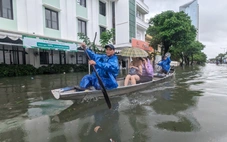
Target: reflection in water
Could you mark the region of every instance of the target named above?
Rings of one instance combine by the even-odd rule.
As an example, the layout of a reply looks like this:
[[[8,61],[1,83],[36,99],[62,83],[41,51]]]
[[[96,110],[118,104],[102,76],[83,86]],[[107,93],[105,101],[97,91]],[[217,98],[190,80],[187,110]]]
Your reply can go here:
[[[134,106],[136,107],[130,108],[130,110],[125,111],[124,115],[125,114],[128,118],[130,120],[128,120],[130,125],[131,125],[133,131],[132,135],[132,139],[128,140],[131,141],[135,142],[142,141],[147,141],[148,137],[146,134],[146,129],[147,131],[148,125],[146,123],[147,120],[145,119],[147,118],[143,117],[147,115],[147,113],[146,109],[145,109],[139,105]]]
[[[194,141],[207,142],[211,141],[224,142],[227,136],[227,126],[225,120],[227,114],[226,101],[227,103],[226,93],[227,91],[224,82],[227,82],[227,66],[217,66],[209,64],[203,67],[194,66],[194,67],[177,68],[175,78],[163,83],[157,84],[142,91],[135,92],[128,95],[116,98],[110,98],[114,109],[108,110],[104,100],[98,100],[89,102],[79,103],[71,101],[59,100],[55,100],[50,92],[51,89],[78,84],[80,79],[87,73],[34,76],[34,80],[28,77],[4,78],[0,80],[0,141],[11,142],[19,141],[20,142],[79,142],[107,142],[111,138],[118,142],[135,142],[166,141],[180,141],[189,142]],[[102,127],[97,133],[93,131],[96,126]]]
[[[56,116],[58,117],[54,116],[57,121],[64,123],[65,132],[65,137],[67,141],[77,141],[86,142],[90,140],[97,141],[105,141],[111,138],[115,140],[120,141],[119,137],[119,133],[120,131],[118,123],[119,119],[118,108],[119,106],[118,101],[112,101],[112,109],[110,110],[106,108],[106,105],[104,101],[99,101],[101,102],[96,104],[92,103],[86,104],[87,103],[79,104],[74,104],[67,109],[63,111],[58,115]],[[102,128],[96,133],[94,132],[94,128],[99,125]],[[73,133],[69,131],[71,131],[75,132],[73,136],[68,134],[69,133]],[[57,138],[52,138],[55,139]]]
[[[49,132],[50,122],[49,116],[41,116],[43,117],[34,118],[31,120],[25,120],[24,125],[24,129],[26,133],[25,141],[32,142],[36,142],[40,141],[45,142],[49,142],[50,134]]]
[[[179,119],[176,123],[176,121],[168,121],[160,123],[156,125],[159,128],[164,129],[172,131],[185,132],[189,132],[197,130],[199,127],[198,125],[194,125],[193,126],[192,121],[191,122],[188,118],[184,117],[179,117]]]
[[[190,83],[186,83],[189,81],[193,80],[198,75],[199,69],[197,68],[188,68],[187,71],[181,72],[180,71],[176,74],[176,78],[180,78],[180,81],[177,81],[176,84],[165,84],[164,87],[168,86],[169,85],[175,85],[175,87],[170,89],[167,89],[163,88],[163,90],[158,92],[158,94],[154,96],[156,99],[151,105],[156,112],[156,113],[161,114],[170,115],[174,115],[179,118],[178,119],[177,121],[167,121],[159,123],[156,126],[159,128],[174,131],[179,131],[183,132],[188,131],[188,132],[198,130],[200,126],[199,127],[199,123],[195,120],[196,121],[190,121],[190,119],[186,116],[178,116],[179,113],[188,109],[192,107],[195,107],[197,102],[196,96],[201,96],[202,91],[194,91],[189,89]],[[201,82],[195,82],[192,84],[200,84],[204,82],[199,81]],[[190,76],[185,76],[185,74],[190,74]]]

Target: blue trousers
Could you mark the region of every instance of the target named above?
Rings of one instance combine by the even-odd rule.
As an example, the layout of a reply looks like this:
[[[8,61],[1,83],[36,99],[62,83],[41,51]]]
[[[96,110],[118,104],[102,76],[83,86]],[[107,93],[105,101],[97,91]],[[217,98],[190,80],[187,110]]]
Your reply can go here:
[[[96,90],[100,90],[101,89],[97,78],[95,77],[93,76],[95,75],[85,75],[82,79],[80,83],[80,87],[84,89],[88,88],[92,86],[94,86]]]

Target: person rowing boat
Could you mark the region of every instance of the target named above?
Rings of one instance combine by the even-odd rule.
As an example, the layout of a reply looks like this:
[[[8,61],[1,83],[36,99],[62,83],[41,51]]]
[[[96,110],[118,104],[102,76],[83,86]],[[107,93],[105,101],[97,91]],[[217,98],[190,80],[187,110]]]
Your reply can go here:
[[[89,64],[92,65],[94,65],[96,69],[98,74],[103,82],[104,86],[107,90],[110,90],[118,87],[118,85],[116,79],[118,75],[119,71],[118,59],[116,55],[115,54],[115,47],[111,44],[106,45],[105,47],[106,53],[105,55],[97,54],[86,48],[86,44],[82,42],[81,47],[85,49],[89,56],[90,56],[91,60],[89,60]],[[93,71],[91,75],[89,74],[84,76],[80,82],[79,88],[77,87],[75,87],[76,89],[81,90],[89,89],[93,86],[96,90],[100,90],[101,89],[97,77]]]
[[[170,55],[171,57],[170,53],[166,53],[164,57],[162,58],[164,59],[157,64],[162,67],[162,68],[161,72],[167,74],[169,73],[171,67],[170,64],[171,62]]]

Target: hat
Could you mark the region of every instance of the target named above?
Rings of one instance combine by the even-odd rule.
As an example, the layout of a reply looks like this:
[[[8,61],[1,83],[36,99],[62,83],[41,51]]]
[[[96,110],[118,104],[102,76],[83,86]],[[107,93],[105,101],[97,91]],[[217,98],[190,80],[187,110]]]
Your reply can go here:
[[[104,46],[106,47],[105,48],[109,47],[110,48],[114,50],[115,50],[115,48],[112,44],[108,44]]]

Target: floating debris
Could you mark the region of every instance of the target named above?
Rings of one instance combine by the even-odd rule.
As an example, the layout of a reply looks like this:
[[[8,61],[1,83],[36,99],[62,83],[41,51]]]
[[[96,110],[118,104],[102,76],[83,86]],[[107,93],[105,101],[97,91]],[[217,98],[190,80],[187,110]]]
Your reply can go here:
[[[111,138],[110,138],[110,142],[116,142]]]
[[[99,129],[102,130],[100,129],[101,127],[100,126],[96,126],[94,129],[95,132],[97,133]]]

